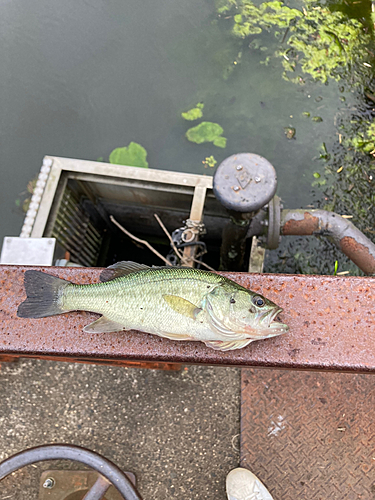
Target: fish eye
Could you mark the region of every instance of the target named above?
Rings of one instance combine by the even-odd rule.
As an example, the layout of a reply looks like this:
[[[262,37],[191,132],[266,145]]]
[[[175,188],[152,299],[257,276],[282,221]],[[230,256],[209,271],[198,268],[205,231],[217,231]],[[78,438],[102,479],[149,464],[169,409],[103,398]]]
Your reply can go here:
[[[252,300],[253,304],[259,307],[263,307],[265,304],[265,302],[263,298],[259,296],[254,296]]]

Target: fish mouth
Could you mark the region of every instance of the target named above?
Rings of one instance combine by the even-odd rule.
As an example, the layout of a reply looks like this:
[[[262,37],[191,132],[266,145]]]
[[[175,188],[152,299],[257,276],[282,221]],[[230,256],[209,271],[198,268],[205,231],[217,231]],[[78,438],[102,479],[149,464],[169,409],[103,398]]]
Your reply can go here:
[[[268,328],[272,329],[274,334],[279,334],[287,332],[290,328],[285,324],[279,321],[278,317],[277,319],[278,314],[282,312],[284,310],[281,308],[277,308],[277,309],[266,314],[262,320],[262,324]]]

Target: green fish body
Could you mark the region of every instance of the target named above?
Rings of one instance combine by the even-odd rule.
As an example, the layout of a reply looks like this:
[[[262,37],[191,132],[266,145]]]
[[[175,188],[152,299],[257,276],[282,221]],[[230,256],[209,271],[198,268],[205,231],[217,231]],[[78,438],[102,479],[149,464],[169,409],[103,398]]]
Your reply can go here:
[[[44,317],[76,310],[83,310],[98,313],[103,316],[83,329],[87,333],[100,333],[127,330],[136,330],[175,340],[192,340],[204,342],[207,346],[224,351],[243,347],[255,340],[280,335],[288,330],[287,326],[273,320],[282,309],[267,299],[218,274],[191,268],[166,267],[154,268],[131,262],[120,262],[106,269],[101,275],[102,283],[83,285],[78,285],[38,271],[25,271],[25,284],[27,299],[18,307],[18,317]]]

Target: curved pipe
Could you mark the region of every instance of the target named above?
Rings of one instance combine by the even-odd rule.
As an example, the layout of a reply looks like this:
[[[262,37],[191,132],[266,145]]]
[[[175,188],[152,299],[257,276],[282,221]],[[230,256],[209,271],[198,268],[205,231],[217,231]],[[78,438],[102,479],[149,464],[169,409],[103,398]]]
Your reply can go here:
[[[92,468],[107,479],[121,494],[125,500],[143,500],[124,473],[113,463],[104,457],[98,454],[84,448],[72,445],[58,444],[60,445],[45,445],[28,449],[12,456],[0,463],[0,481],[13,472],[25,466],[41,461],[61,459],[77,461],[86,465]]]
[[[349,258],[367,275],[375,275],[375,245],[358,229],[348,220],[335,213],[322,210],[292,210],[284,209],[281,213],[281,227],[280,231],[282,235],[318,235],[329,237],[344,254]]]

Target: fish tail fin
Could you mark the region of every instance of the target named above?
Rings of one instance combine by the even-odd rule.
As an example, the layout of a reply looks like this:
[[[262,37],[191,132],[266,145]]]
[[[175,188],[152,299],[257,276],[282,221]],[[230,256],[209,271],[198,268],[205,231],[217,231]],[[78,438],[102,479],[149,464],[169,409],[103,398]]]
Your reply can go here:
[[[40,271],[28,270],[24,276],[24,284],[27,297],[25,301],[20,304],[17,311],[17,316],[23,318],[38,318],[60,314],[66,311],[60,305],[60,298],[66,286],[72,283]]]

